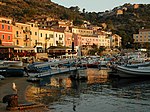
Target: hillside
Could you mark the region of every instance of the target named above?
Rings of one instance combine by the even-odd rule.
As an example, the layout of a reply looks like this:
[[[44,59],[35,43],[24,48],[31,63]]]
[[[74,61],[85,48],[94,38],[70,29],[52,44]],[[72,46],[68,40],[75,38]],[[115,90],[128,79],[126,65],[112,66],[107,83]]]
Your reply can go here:
[[[79,6],[67,8],[54,3],[49,0],[0,0],[0,16],[9,17],[13,18],[15,21],[20,22],[24,22],[29,21],[36,18],[37,17],[44,15],[54,18],[70,20],[73,20],[74,24],[77,25],[81,25],[83,22],[83,20],[88,20],[91,24],[101,26],[103,27],[103,29],[111,31],[121,36],[123,41],[123,45],[126,45],[127,41],[133,43],[132,35],[135,33],[138,33],[138,30],[144,27],[145,28],[150,28],[150,4],[140,4],[139,7],[134,8],[134,5],[130,4],[124,4],[123,6],[119,6],[110,11],[100,12],[87,12],[84,8],[81,12]],[[123,10],[123,14],[117,14],[118,9],[119,10]],[[105,24],[105,27],[102,25]]]
[[[73,20],[77,18],[83,18],[79,15],[80,14],[64,7],[54,3],[49,0],[0,0],[0,14],[1,16],[10,17],[15,19],[15,21],[21,22],[25,22],[37,17],[41,16],[42,15],[46,15],[50,17],[62,19],[66,19]]]

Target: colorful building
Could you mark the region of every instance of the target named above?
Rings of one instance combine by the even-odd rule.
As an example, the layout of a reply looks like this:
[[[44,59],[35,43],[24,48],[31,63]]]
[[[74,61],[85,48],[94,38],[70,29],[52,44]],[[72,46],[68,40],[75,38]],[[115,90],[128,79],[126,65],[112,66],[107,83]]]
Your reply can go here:
[[[115,34],[111,36],[110,37],[110,44],[111,48],[117,48],[121,46],[121,39],[122,39],[119,35]]]
[[[56,46],[65,46],[65,35],[64,30],[66,29],[62,28],[58,28],[60,29],[56,29],[52,30],[54,31],[54,40],[53,45]]]
[[[99,40],[98,44],[99,48],[101,45],[103,47],[110,48],[110,38],[108,36],[104,35],[98,35],[98,42]]]
[[[8,46],[11,45],[9,46],[13,45],[13,35],[12,24],[12,20],[7,18],[0,18],[0,44],[6,46]]]
[[[31,36],[30,25],[22,23],[15,23],[15,26],[23,30],[23,41],[24,39],[23,43],[24,47],[31,47]]]
[[[93,35],[93,30],[91,29],[81,28],[77,28],[73,27],[72,29],[72,33],[83,35],[88,35],[86,36]]]
[[[149,45],[150,43],[150,29],[140,29],[138,34],[133,34],[134,43],[138,43],[142,45],[142,46]]]
[[[90,45],[88,46],[94,45],[92,44],[98,45],[98,36],[96,35],[92,35],[94,36],[82,36],[82,45]]]
[[[73,34],[74,47],[75,46],[82,46],[82,39],[81,35],[77,34]]]
[[[73,34],[70,32],[65,32],[65,46],[67,47],[71,47],[72,46],[73,38]]]
[[[15,26],[13,26],[13,45],[16,46],[22,46],[23,48],[24,44],[24,35],[23,30]]]

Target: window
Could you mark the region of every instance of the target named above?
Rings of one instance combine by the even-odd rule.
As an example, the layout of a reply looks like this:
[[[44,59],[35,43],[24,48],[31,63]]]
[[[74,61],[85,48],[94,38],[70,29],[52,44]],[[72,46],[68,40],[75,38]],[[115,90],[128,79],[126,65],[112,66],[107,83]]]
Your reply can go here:
[[[37,40],[35,40],[35,44],[37,44]]]
[[[10,26],[8,26],[8,30],[10,30]]]
[[[8,40],[10,40],[10,36],[8,36]]]
[[[6,38],[4,37],[6,36],[2,35],[2,39]]]
[[[35,32],[35,35],[37,35],[37,32]]]
[[[19,45],[19,41],[17,39],[16,44]]]
[[[17,34],[19,34],[17,30],[16,33],[17,38],[19,35]]]
[[[53,35],[51,34],[48,35],[50,36],[48,37],[53,38]]]
[[[28,36],[26,34],[25,36],[25,40],[28,40]]]
[[[4,25],[2,25],[2,29],[4,29]]]
[[[25,29],[26,32],[28,30],[26,26]]]
[[[42,34],[41,32],[41,36],[42,38]]]

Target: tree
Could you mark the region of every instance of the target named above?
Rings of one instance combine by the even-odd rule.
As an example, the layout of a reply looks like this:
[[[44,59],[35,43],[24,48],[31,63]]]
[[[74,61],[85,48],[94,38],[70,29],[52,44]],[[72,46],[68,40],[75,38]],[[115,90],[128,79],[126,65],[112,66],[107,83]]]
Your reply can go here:
[[[83,24],[83,21],[81,19],[77,18],[73,21],[73,22],[74,25],[78,26]]]
[[[73,7],[72,5],[69,9],[75,12],[79,12],[80,8],[77,6]]]
[[[101,54],[106,48],[104,46],[100,46],[98,49],[98,52],[96,53]]]

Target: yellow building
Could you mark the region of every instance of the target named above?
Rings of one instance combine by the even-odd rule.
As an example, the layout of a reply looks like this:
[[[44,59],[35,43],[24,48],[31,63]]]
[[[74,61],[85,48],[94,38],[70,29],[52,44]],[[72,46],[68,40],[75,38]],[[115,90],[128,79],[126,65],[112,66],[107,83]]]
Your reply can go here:
[[[46,29],[39,29],[39,33],[38,44],[39,45],[44,49],[46,49],[51,46],[53,46],[54,40],[53,36],[54,32],[50,30]]]
[[[30,25],[30,31],[31,43],[31,47],[35,47],[37,44],[39,36],[38,37],[39,33],[39,29],[37,24],[35,23],[28,23],[26,24]]]
[[[92,35],[94,34],[92,29],[80,28],[72,28],[72,33],[83,35],[89,35],[87,36]]]
[[[18,46],[22,46],[23,48],[24,44],[24,37],[23,30],[15,26],[13,26],[13,45]]]
[[[15,26],[21,29],[22,31],[23,29],[23,41],[24,39],[23,43],[24,47],[31,47],[31,41],[30,32],[31,34],[30,29],[30,25],[22,23],[15,23]]]
[[[134,7],[133,5],[134,9],[138,9],[139,8],[139,4],[134,4]]]
[[[108,48],[110,48],[110,41],[109,34],[106,34],[109,32],[103,32],[105,31],[101,32],[101,34],[99,31],[98,38],[98,46],[102,46]]]
[[[110,37],[111,39],[110,45],[112,49],[113,48],[120,47],[121,45],[121,39],[122,39],[119,35],[115,34]]]
[[[117,10],[117,15],[122,15],[123,14],[123,10],[119,10],[121,9]]]
[[[150,42],[150,29],[140,29],[139,32],[139,34],[133,34],[133,38],[135,43],[143,43]]]

